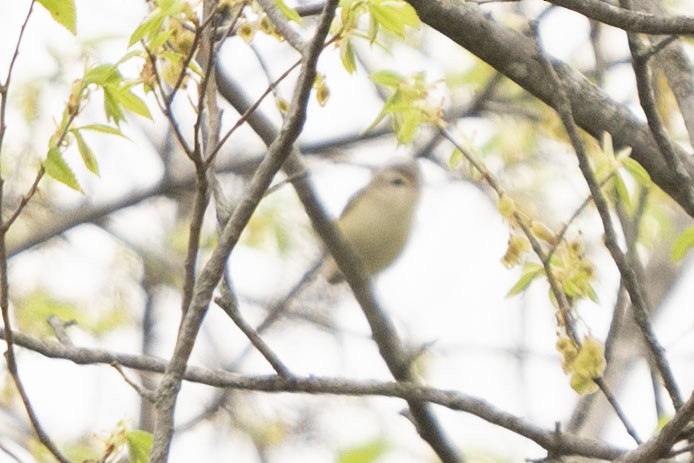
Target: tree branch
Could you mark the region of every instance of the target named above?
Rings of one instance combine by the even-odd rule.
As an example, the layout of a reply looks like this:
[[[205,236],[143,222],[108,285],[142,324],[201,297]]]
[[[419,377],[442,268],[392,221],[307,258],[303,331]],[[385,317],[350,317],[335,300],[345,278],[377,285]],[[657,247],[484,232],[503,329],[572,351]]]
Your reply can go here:
[[[222,231],[218,244],[197,280],[190,305],[182,321],[173,355],[164,375],[157,389],[156,414],[153,445],[150,463],[164,463],[167,459],[173,433],[175,406],[183,375],[200,327],[215,288],[221,279],[229,254],[236,244],[241,233],[274,177],[291,151],[294,142],[299,135],[305,121],[307,101],[315,78],[317,60],[328,32],[337,4],[337,0],[330,0],[326,4],[315,33],[303,58],[302,70],[294,94],[290,111],[277,137],[270,146],[267,155],[260,164],[234,212]]]
[[[694,34],[694,17],[684,16],[665,16],[633,11],[615,6],[609,3],[598,0],[544,0],[550,3],[577,12],[591,19],[631,32],[653,34],[683,34],[690,35]]]
[[[586,438],[572,434],[543,429],[529,421],[501,410],[482,400],[454,391],[444,390],[423,386],[410,382],[355,381],[350,379],[321,377],[244,376],[223,370],[215,370],[194,366],[187,366],[183,376],[184,380],[214,387],[249,391],[368,396],[398,397],[408,401],[431,402],[450,409],[475,415],[485,421],[526,437],[555,455],[579,455],[596,459],[611,460],[625,454],[624,450],[595,439]],[[47,357],[68,360],[80,365],[115,364],[128,368],[155,373],[164,373],[167,368],[167,360],[153,356],[119,353],[102,349],[70,346],[53,341],[41,340],[15,331],[16,344]],[[0,329],[0,338],[4,338],[5,331]]]
[[[510,29],[492,19],[477,5],[453,0],[408,0],[423,21],[492,66],[542,101],[556,109],[553,86],[536,54],[537,47],[534,40]],[[633,148],[632,155],[649,173],[654,182],[675,200],[689,214],[694,216],[694,186],[682,184],[663,158],[648,127],[634,117],[626,107],[615,102],[580,73],[565,63],[554,59],[553,64],[570,100],[574,119],[577,125],[599,140],[605,130],[610,133],[617,147],[629,146]],[[675,146],[676,155],[689,175],[694,175],[694,163],[684,150]]]
[[[375,300],[370,283],[354,270],[360,266],[317,199],[309,179],[304,174],[305,168],[297,150],[285,162],[284,168],[288,176],[294,179],[292,183],[314,227],[341,268],[345,269],[345,276],[370,325],[373,337],[385,362],[395,378],[402,381],[412,381],[409,369],[409,358],[389,318],[381,309]],[[419,433],[431,446],[443,462],[457,462],[461,459],[440,428],[439,423],[426,405],[415,401],[410,401],[409,405]],[[220,92],[239,113],[244,113],[250,105],[242,90],[219,70],[218,83]],[[271,143],[277,132],[273,123],[257,111],[249,115],[247,122],[265,143]]]

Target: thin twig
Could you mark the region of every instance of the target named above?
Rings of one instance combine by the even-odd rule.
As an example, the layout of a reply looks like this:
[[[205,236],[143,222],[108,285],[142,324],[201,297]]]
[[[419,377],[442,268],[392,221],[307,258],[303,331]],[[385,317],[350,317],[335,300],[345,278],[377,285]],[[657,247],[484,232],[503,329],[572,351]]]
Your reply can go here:
[[[231,135],[246,122],[249,117],[260,105],[267,96],[272,93],[275,87],[282,81],[295,69],[301,64],[302,60],[298,60],[274,81],[270,83],[266,89],[251,106],[247,108],[231,128],[222,136],[217,145],[217,146],[212,149],[208,157],[205,161],[206,164],[211,164],[214,160],[216,156]]]
[[[563,85],[556,72],[553,65],[539,47],[539,42],[536,53],[546,69],[547,73],[555,88],[555,98],[554,105],[569,137],[572,146],[578,159],[579,168],[586,182],[601,219],[605,233],[605,244],[617,266],[634,307],[635,319],[655,359],[656,364],[676,408],[682,404],[678,389],[668,363],[664,356],[663,349],[657,339],[648,319],[648,313],[645,299],[633,268],[629,264],[619,245],[616,231],[611,218],[608,202],[604,195],[592,169],[576,124],[573,118],[573,113],[570,100]]]
[[[131,380],[123,370],[122,366],[116,362],[113,362],[111,365],[120,375],[127,384],[133,388],[138,395],[148,401],[152,402],[157,398],[152,391],[147,389],[143,387]]]
[[[31,424],[39,440],[60,463],[69,463],[69,461],[61,452],[44,429],[40,422],[20,377],[15,353],[9,304],[9,291],[7,243],[7,232],[9,226],[2,217],[5,187],[5,180],[0,175],[0,310],[2,314],[3,330],[8,334],[5,339],[7,348],[4,355],[9,373],[14,383]],[[0,88],[0,154],[6,130],[6,112],[9,89],[14,68],[27,25],[32,14],[35,1],[32,0],[20,30],[6,78]],[[16,209],[22,210],[28,199]],[[17,218],[13,215],[12,220]]]
[[[645,46],[639,36],[633,33],[627,33],[628,42],[632,58],[632,62],[640,103],[645,115],[651,132],[663,157],[674,174],[678,182],[688,189],[690,195],[694,195],[692,188],[687,186],[692,184],[691,177],[684,167],[673,147],[658,111],[654,95],[650,68],[647,61],[654,55],[647,52]],[[631,0],[620,0],[620,5],[628,12],[631,8]]]
[[[572,314],[569,302],[564,291],[563,291],[554,275],[549,257],[536,237],[526,219],[519,211],[513,211],[513,217],[523,233],[529,241],[534,252],[539,259],[543,266],[543,269],[553,295],[558,303],[560,314],[567,333],[575,344],[580,344],[580,339],[576,330],[574,318]],[[495,192],[500,197],[505,194],[503,189],[498,181],[475,156],[462,146],[448,130],[444,128],[441,132],[445,138],[457,148],[470,163],[480,174],[486,182]]]
[[[290,371],[279,358],[265,342],[256,330],[247,322],[243,318],[240,313],[236,304],[232,303],[229,297],[219,297],[214,300],[225,312],[248,339],[255,348],[270,364],[277,374],[283,377],[291,377],[292,375]]]
[[[398,397],[406,400],[427,401],[449,409],[471,414],[485,421],[531,440],[556,455],[580,455],[597,459],[612,460],[625,454],[625,450],[599,440],[582,437],[574,434],[543,429],[530,421],[501,410],[484,401],[457,391],[449,391],[420,385],[410,382],[388,382],[312,376],[285,378],[276,375],[266,376],[246,376],[223,370],[216,370],[190,365],[182,377],[187,381],[224,389],[271,392],[325,394],[364,396]],[[168,366],[167,360],[153,356],[122,353],[96,348],[72,347],[53,341],[42,340],[19,332],[13,334],[16,344],[46,357],[65,359],[81,365],[109,365],[116,363],[122,367],[162,374]],[[5,331],[0,329],[0,338],[6,337]]]
[[[293,144],[300,133],[306,118],[306,106],[315,77],[317,60],[321,51],[337,6],[337,0],[328,0],[314,35],[302,61],[302,69],[293,98],[290,111],[278,136],[270,146],[267,155],[260,164],[240,201],[221,233],[218,244],[197,280],[189,308],[182,321],[173,354],[157,390],[156,415],[152,453],[150,459],[151,463],[163,463],[167,460],[173,434],[175,407],[184,374],[203,319],[210,302],[215,287],[221,279],[230,253],[273,178],[291,151]]]

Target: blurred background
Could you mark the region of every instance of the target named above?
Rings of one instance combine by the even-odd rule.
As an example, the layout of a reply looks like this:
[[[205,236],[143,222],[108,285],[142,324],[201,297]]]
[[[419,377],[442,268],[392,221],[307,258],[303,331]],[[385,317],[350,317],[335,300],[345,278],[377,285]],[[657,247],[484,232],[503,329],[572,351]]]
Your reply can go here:
[[[558,423],[625,448],[634,443],[598,394],[582,397],[571,388],[555,346],[557,338],[555,313],[543,278],[513,298],[507,295],[522,273],[522,265],[509,267],[502,262],[510,234],[509,224],[496,208],[497,197],[466,161],[450,165],[454,147],[431,128],[421,127],[410,144],[399,144],[388,120],[367,131],[382,109],[385,95],[368,77],[373,72],[387,70],[408,76],[419,73],[430,88],[429,101],[440,106],[457,141],[475,153],[523,212],[556,232],[571,220],[565,237],[580,242],[595,271],[591,283],[597,298],[576,303],[579,332],[605,341],[615,312],[623,305],[618,272],[603,244],[602,226],[591,204],[572,219],[589,194],[555,113],[446,38],[423,25],[402,39],[382,35],[376,44],[355,40],[356,71],[350,75],[341,64],[339,49],[327,47],[318,66],[331,95],[323,106],[312,100],[299,146],[324,206],[337,218],[350,196],[368,181],[373,168],[415,155],[425,181],[411,238],[401,258],[375,279],[376,297],[394,321],[405,346],[420,353],[415,368],[426,385],[463,392],[547,429]],[[95,132],[85,135],[99,163],[98,177],[83,167],[78,150],[71,146],[64,155],[85,192],[80,193],[47,178],[8,234],[10,299],[16,329],[38,338],[55,338],[47,320],[51,314],[73,324],[66,329],[75,346],[170,357],[180,316],[182,278],[195,173],[151,95],[141,94],[151,109],[153,120],[131,115],[121,126],[125,138]],[[232,391],[185,383],[179,400],[172,463],[204,458],[214,461],[394,462],[437,461],[403,413],[406,404],[400,399]],[[85,64],[116,63],[127,51],[130,34],[149,12],[145,2],[76,0],[78,35],[73,37],[37,5],[27,27],[11,82],[2,160],[6,205],[18,201],[30,188],[75,79],[84,74]],[[78,461],[97,457],[109,435],[119,428],[148,428],[152,411],[115,370],[106,365],[80,365],[18,349],[18,363],[31,400],[50,435]],[[319,278],[290,300],[282,316],[262,336],[294,374],[391,380],[360,310],[346,285],[331,287]],[[670,258],[672,242],[689,220],[656,186],[646,190],[628,178],[633,210],[614,210],[626,229],[638,222],[638,234],[623,233],[623,243],[637,249],[652,306],[654,326],[682,391],[692,389],[693,318],[688,260],[676,265]],[[292,188],[276,178],[277,189],[263,200],[228,263],[228,274],[239,297],[241,314],[257,325],[321,255],[321,247]],[[624,32],[589,23],[584,17],[539,1],[481,4],[481,8],[512,29],[523,31],[536,19],[545,52],[579,69],[616,100],[641,116]],[[297,59],[295,50],[258,28],[249,40],[231,36],[221,49],[219,63],[253,101]],[[543,450],[528,440],[465,413],[435,408],[449,437],[470,462],[513,462],[544,456]],[[633,333],[615,349],[613,391],[641,436],[648,438],[671,409],[658,409],[650,372]],[[220,307],[210,306],[190,364],[252,376],[274,373]],[[0,461],[51,461],[38,448],[5,369],[0,372]],[[228,198],[237,200],[266,147],[245,125],[228,140],[217,159],[218,177]],[[30,1],[18,0],[0,5],[0,75],[4,79]],[[674,139],[691,151],[678,109],[662,84],[659,108]],[[276,102],[290,99],[297,73],[291,74],[258,109],[279,126],[282,120]],[[208,208],[198,265],[203,265],[217,241],[214,208]],[[81,125],[104,122],[101,96],[95,93],[80,117]],[[190,101],[181,94],[173,107],[181,128],[189,131],[194,119]],[[143,65],[140,59],[123,63],[120,72],[136,80]],[[222,101],[224,128],[231,127],[240,116]],[[132,380],[155,387],[156,376],[127,371]],[[693,14],[690,2],[669,2],[670,12]],[[256,9],[244,18],[254,29],[261,17]],[[594,140],[587,147],[598,163],[602,153]],[[310,31],[316,18],[306,17],[304,25]],[[577,410],[589,411],[578,425]],[[691,41],[681,46],[691,55]]]

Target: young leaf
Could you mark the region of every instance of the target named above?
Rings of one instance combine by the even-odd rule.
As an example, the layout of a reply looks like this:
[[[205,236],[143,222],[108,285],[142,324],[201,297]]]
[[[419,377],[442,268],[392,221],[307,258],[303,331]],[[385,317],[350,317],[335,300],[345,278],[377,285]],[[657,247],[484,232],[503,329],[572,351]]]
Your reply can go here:
[[[117,94],[119,103],[126,109],[129,111],[149,119],[152,119],[151,114],[145,102],[140,97],[136,95],[127,87],[118,88]]]
[[[449,168],[450,170],[454,170],[459,166],[463,159],[463,154],[461,150],[457,148],[455,148],[451,154],[449,160]]]
[[[342,63],[346,71],[351,74],[356,71],[356,64],[355,53],[351,42],[349,39],[341,41],[340,52]]]
[[[511,297],[520,293],[526,289],[530,284],[533,281],[544,273],[544,268],[540,264],[530,263],[532,264],[527,264],[524,268],[520,278],[508,292],[506,297]]]
[[[104,94],[104,109],[108,120],[113,120],[117,124],[118,124],[125,119],[125,116],[117,96],[118,94],[118,89],[110,86],[108,86],[103,88]]]
[[[417,129],[423,121],[419,112],[410,110],[408,111],[403,111],[399,116],[394,118],[394,125],[396,138],[400,144],[407,144],[413,140]]]
[[[603,153],[609,158],[611,159],[615,157],[611,133],[605,131],[602,135],[601,145]]]
[[[50,13],[54,20],[74,35],[76,35],[76,10],[74,0],[38,0],[39,3]]]
[[[694,226],[690,226],[676,238],[673,244],[672,249],[672,258],[674,261],[678,261],[682,260],[687,253],[694,245]]]
[[[99,175],[98,163],[90,147],[86,143],[79,130],[75,129],[70,131],[75,138],[80,155],[86,168],[96,175]]]
[[[77,179],[72,170],[62,157],[60,150],[56,147],[49,148],[49,150],[45,160],[43,162],[43,167],[47,175],[48,175],[63,184],[77,191],[82,192],[82,190]]]
[[[100,124],[90,124],[88,125],[82,126],[75,129],[76,130],[89,130],[108,134],[120,136],[126,138],[124,134],[116,127]]]
[[[380,0],[378,1],[372,1],[369,5],[370,12],[372,16],[379,25],[388,31],[400,37],[405,37],[405,26],[409,26],[415,28],[419,27],[420,21],[413,7],[407,3],[401,0]]]
[[[284,14],[286,18],[297,23],[302,26],[303,22],[301,17],[296,10],[287,6],[284,0],[274,0],[275,3],[279,10]]]
[[[128,45],[129,47],[146,38],[151,39],[156,33],[162,29],[164,22],[167,17],[176,15],[180,13],[184,10],[186,3],[181,0],[160,0],[157,6],[134,31],[130,38]]]
[[[650,176],[640,163],[632,158],[629,157],[623,160],[623,163],[625,168],[639,184],[645,187],[649,187],[652,183]]]
[[[387,442],[381,439],[379,439],[351,448],[340,451],[338,457],[338,463],[372,463],[380,460],[383,455],[387,452],[389,446]]]
[[[117,66],[110,64],[103,64],[94,67],[85,73],[83,80],[87,83],[91,83],[102,86],[119,83],[117,82],[122,81],[122,77],[119,72]]]
[[[144,463],[148,462],[152,447],[153,437],[150,433],[140,430],[133,430],[127,432],[125,436],[128,448],[129,460],[130,463]]]
[[[373,82],[377,84],[392,88],[397,89],[404,80],[404,78],[396,72],[384,70],[385,71],[378,71],[371,74],[370,77]]]
[[[617,171],[614,176],[614,183],[618,197],[624,204],[628,210],[632,210],[632,205],[630,195],[627,187],[623,180],[621,175]]]

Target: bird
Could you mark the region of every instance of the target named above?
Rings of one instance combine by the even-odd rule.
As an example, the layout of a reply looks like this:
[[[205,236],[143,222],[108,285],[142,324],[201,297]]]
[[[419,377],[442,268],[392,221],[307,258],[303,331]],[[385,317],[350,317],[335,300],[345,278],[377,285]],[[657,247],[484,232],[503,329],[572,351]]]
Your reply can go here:
[[[367,277],[375,276],[392,264],[402,252],[409,238],[413,223],[416,207],[421,193],[421,177],[416,161],[409,161],[392,164],[377,170],[368,184],[351,197],[337,221],[337,226],[345,240],[361,263]],[[344,277],[331,257],[327,259],[324,272],[328,281],[333,284],[340,282]]]

